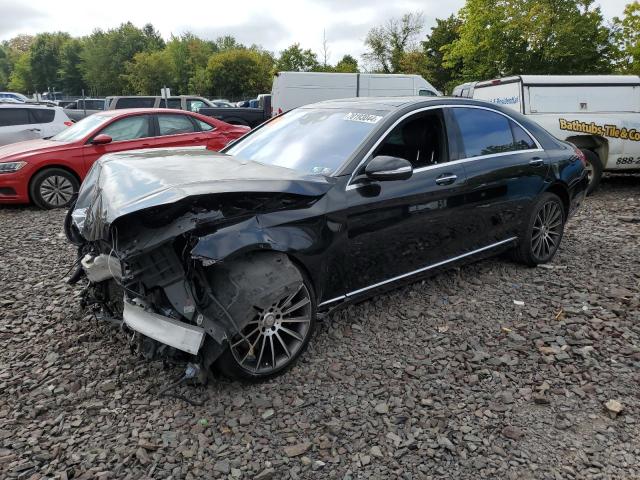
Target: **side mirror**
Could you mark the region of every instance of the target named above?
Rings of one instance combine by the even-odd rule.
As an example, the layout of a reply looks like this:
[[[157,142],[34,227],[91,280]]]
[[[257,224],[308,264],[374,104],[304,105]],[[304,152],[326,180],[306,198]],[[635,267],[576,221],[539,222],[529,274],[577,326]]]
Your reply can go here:
[[[401,158],[389,156],[376,156],[367,165],[365,169],[365,173],[368,178],[379,181],[400,180],[404,180],[410,178],[413,172],[413,168],[410,162]]]
[[[112,142],[112,137],[108,135],[104,134],[100,134],[98,135],[92,139],[91,143],[95,145],[104,145]]]

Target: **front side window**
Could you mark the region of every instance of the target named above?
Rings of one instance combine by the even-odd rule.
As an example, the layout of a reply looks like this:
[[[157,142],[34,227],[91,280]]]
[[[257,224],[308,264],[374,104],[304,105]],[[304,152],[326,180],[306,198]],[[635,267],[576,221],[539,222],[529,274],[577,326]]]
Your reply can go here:
[[[195,133],[195,127],[192,121],[185,115],[157,115],[159,127],[159,134],[162,136],[189,133]]]
[[[353,110],[345,108],[300,108],[275,118],[257,130],[223,151],[242,159],[289,168],[308,174],[330,175],[340,168],[381,121],[389,111],[383,110]]]
[[[207,106],[204,102],[200,100],[194,99],[193,100],[189,99],[187,102],[187,110],[198,113],[197,112],[201,109],[199,108],[207,107]]]
[[[149,119],[149,115],[139,115],[137,116],[131,116],[116,121],[104,128],[99,134],[104,134],[110,136],[115,141],[125,141],[148,137],[150,136]]]
[[[419,90],[419,96],[437,96],[437,94],[430,90],[423,89]]]
[[[384,155],[402,158],[411,162],[414,169],[441,163],[448,161],[446,134],[441,110],[435,110],[424,113],[420,113],[413,116],[396,126],[375,151],[373,156],[380,156]]]
[[[0,108],[0,126],[11,126],[28,125],[30,122],[28,112],[28,110],[23,108]]]
[[[453,108],[453,114],[458,125],[466,158],[535,148],[535,141],[516,124],[505,116],[489,110],[469,108]]]

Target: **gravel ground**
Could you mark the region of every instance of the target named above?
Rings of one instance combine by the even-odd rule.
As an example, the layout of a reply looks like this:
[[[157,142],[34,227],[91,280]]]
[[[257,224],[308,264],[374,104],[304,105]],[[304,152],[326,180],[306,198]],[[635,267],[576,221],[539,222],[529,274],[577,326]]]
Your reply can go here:
[[[548,268],[527,269],[500,258],[449,272],[339,312],[322,322],[310,347],[298,365],[279,379],[254,386],[217,379],[205,387],[184,387],[179,391],[195,400],[207,400],[201,408],[175,398],[157,396],[160,388],[179,377],[183,370],[145,361],[130,352],[127,338],[117,330],[78,311],[79,287],[69,287],[61,280],[75,255],[62,234],[63,211],[46,212],[24,207],[0,208],[0,465],[1,478],[288,478],[525,479],[640,478],[639,380],[640,347],[640,177],[610,177],[570,223],[559,254]]]

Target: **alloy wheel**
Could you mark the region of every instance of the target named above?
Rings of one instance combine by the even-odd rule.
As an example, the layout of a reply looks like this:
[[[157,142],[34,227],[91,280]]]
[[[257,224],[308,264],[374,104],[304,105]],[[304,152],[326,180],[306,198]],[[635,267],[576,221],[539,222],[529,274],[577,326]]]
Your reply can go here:
[[[53,175],[45,178],[41,184],[39,190],[41,198],[50,205],[54,207],[61,207],[67,204],[71,199],[74,193],[74,188],[70,180],[60,175]]]
[[[254,374],[263,375],[268,375],[284,367],[294,359],[303,347],[310,331],[312,314],[312,305],[310,293],[303,282],[293,293],[275,301],[271,306],[263,310],[256,308],[256,316],[244,327],[240,336],[235,338],[230,348],[234,358],[240,367]]]
[[[563,212],[558,202],[550,201],[543,204],[537,214],[533,227],[532,239],[531,246],[533,255],[540,260],[548,259],[555,252],[559,245],[562,234],[563,224]]]

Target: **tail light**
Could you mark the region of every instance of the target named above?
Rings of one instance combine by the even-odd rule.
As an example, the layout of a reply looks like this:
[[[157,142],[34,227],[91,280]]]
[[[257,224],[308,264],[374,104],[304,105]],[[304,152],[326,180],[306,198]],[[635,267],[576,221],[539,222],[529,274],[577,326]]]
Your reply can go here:
[[[574,146],[574,150],[576,154],[576,155],[580,160],[585,168],[587,167],[587,162],[586,157],[584,154],[578,147]]]
[[[64,125],[68,127],[72,126],[74,123],[71,121],[64,121]]]
[[[279,115],[283,113],[282,108],[278,108],[277,115]]]

